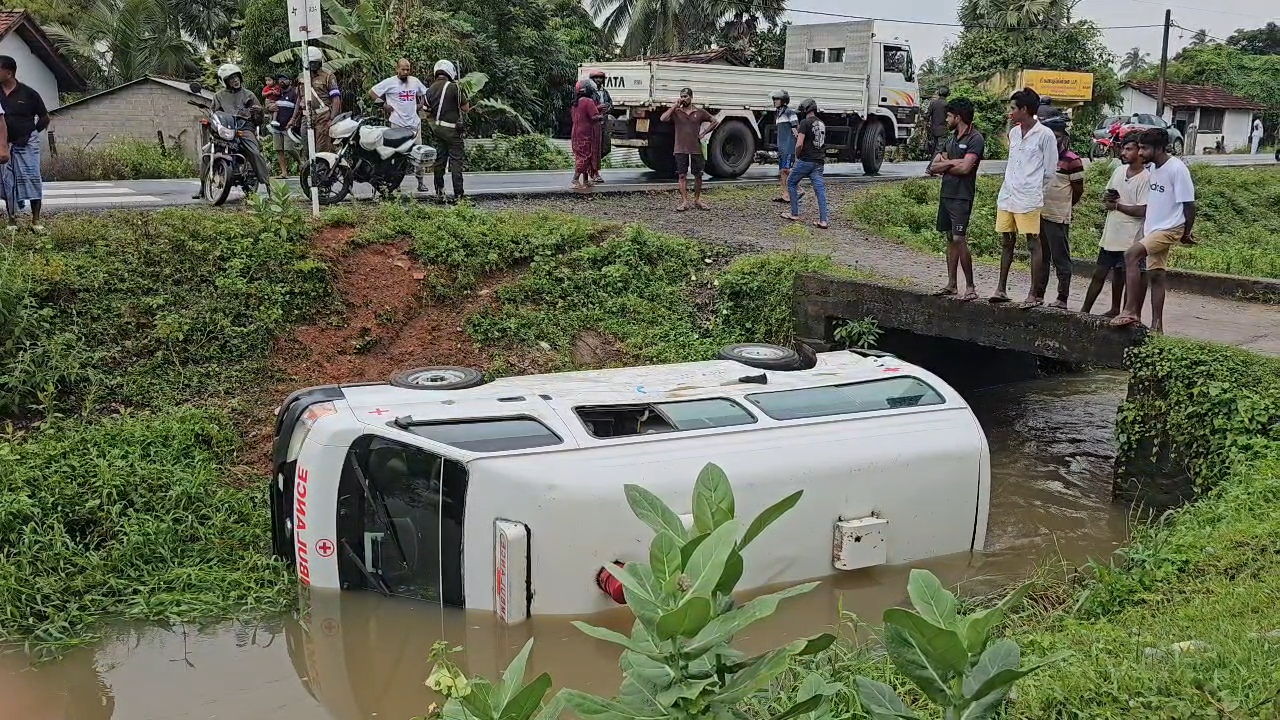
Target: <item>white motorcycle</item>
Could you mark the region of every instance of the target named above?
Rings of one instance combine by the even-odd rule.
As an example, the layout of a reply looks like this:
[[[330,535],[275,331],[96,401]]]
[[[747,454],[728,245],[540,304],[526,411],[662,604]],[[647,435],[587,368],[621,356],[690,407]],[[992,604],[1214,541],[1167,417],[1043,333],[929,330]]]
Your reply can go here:
[[[317,187],[320,205],[328,205],[340,202],[349,194],[354,182],[370,183],[379,198],[388,199],[398,191],[404,179],[414,165],[433,162],[437,151],[429,145],[415,143],[413,130],[382,125],[378,118],[350,113],[344,113],[334,118],[328,130],[337,152],[316,153],[314,163],[304,164],[300,176],[300,183],[305,196],[309,197],[313,183]]]

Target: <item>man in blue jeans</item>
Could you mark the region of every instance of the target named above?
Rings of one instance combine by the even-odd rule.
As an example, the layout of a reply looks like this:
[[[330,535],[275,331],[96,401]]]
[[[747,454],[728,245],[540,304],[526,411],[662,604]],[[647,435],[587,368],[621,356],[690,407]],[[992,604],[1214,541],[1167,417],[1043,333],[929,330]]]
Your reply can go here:
[[[781,196],[773,201],[781,203],[789,203],[788,178],[795,160],[797,126],[800,119],[795,110],[789,108],[790,96],[786,90],[777,90],[771,94],[775,109],[776,146],[777,144]]]
[[[799,104],[798,112],[802,119],[797,129],[796,152],[797,159],[788,179],[787,184],[790,198],[790,212],[781,214],[783,218],[792,221],[802,220],[800,216],[798,187],[801,180],[807,176],[813,186],[819,209],[819,220],[812,223],[815,228],[825,229],[829,227],[826,190],[823,174],[825,162],[825,124],[818,118],[816,102],[812,99],[806,99]]]

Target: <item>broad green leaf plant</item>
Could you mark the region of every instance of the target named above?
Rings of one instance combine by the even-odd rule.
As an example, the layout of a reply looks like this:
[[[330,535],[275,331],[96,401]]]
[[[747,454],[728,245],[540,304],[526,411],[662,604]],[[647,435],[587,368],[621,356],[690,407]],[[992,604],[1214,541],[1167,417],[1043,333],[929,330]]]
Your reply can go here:
[[[1022,666],[1018,644],[1007,637],[990,642],[991,632],[1029,591],[1031,583],[1020,586],[997,605],[965,616],[959,614],[957,600],[931,572],[917,569],[910,572],[908,593],[914,609],[894,608],[885,611],[882,640],[891,661],[929,700],[943,710],[945,720],[979,720],[993,717],[1017,680],[1046,665],[1063,659],[1069,653],[1061,653]],[[875,720],[913,719],[918,718],[888,685],[859,676],[856,681],[858,695],[863,708]]]
[[[730,482],[720,467],[708,463],[700,473],[694,486],[692,529],[657,496],[637,484],[623,488],[632,512],[654,532],[647,561],[605,568],[622,583],[628,608],[636,615],[630,636],[577,621],[575,625],[587,635],[619,645],[623,681],[616,698],[603,698],[570,689],[561,690],[546,706],[541,704],[551,680],[544,675],[521,687],[528,644],[496,685],[480,679],[467,680],[439,651],[428,685],[447,697],[444,707],[432,712],[445,720],[551,720],[567,709],[583,720],[656,720],[670,718],[743,718],[740,703],[769,686],[795,657],[817,654],[835,641],[833,634],[817,634],[749,658],[729,645],[734,637],[750,625],[773,614],[781,600],[811,591],[818,583],[806,583],[735,605],[731,594],[744,573],[743,550],[775,521],[798,503],[803,491],[798,491],[769,506],[744,527],[738,520]],[[831,698],[844,688],[814,675],[806,678],[795,703],[772,720],[828,720]]]

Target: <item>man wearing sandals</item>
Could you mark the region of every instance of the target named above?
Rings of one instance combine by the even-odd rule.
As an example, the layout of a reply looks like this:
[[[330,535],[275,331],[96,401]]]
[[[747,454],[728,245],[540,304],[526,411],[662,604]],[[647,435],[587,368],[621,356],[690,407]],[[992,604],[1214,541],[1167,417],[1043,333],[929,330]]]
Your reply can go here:
[[[1052,131],[1037,120],[1036,114],[1040,107],[1040,97],[1033,89],[1025,88],[1011,95],[1009,117],[1013,124],[1009,132],[1009,155],[997,202],[996,232],[1002,233],[1002,251],[998,287],[989,300],[994,303],[1010,302],[1007,293],[1008,276],[1012,265],[1018,234],[1026,236],[1034,267],[1041,253],[1040,233],[1041,210],[1044,204],[1044,192],[1055,174],[1059,155],[1058,143]],[[1034,305],[1034,288],[1025,301]]]
[[[1165,280],[1168,253],[1176,244],[1195,245],[1192,230],[1196,216],[1194,183],[1185,164],[1168,153],[1169,135],[1163,127],[1144,130],[1139,139],[1139,151],[1150,176],[1142,238],[1125,252],[1126,273],[1125,310],[1110,323],[1118,327],[1139,324],[1142,298],[1140,263],[1146,257],[1150,279],[1152,319],[1151,330],[1158,333],[1163,332],[1163,307],[1166,293]]]
[[[985,138],[973,127],[974,109],[971,101],[965,98],[958,98],[945,103],[945,124],[953,132],[940,146],[928,169],[929,175],[942,175],[937,228],[947,239],[947,285],[934,294],[940,296],[956,296],[958,284],[958,269],[962,268],[966,279],[966,292],[959,298],[964,301],[977,300],[971,253],[967,243],[967,231],[975,195],[978,168],[985,152]]]
[[[713,131],[720,122],[706,110],[693,105],[693,91],[688,87],[681,89],[679,100],[661,116],[661,122],[671,122],[674,127],[674,153],[681,203],[675,210],[683,212],[689,209],[687,180],[687,174],[691,172],[694,176],[694,207],[701,210],[711,209],[701,200],[702,182],[705,162],[700,141]],[[701,129],[704,124],[708,124],[705,130]]]
[[[799,182],[808,176],[810,180],[819,209],[819,220],[811,224],[816,228],[825,229],[829,227],[827,199],[824,176],[826,124],[818,117],[818,110],[815,99],[806,99],[799,104],[798,112],[802,119],[797,129],[796,162],[788,178],[788,186],[790,201],[790,212],[782,214],[783,218],[792,221],[801,221],[799,206]]]

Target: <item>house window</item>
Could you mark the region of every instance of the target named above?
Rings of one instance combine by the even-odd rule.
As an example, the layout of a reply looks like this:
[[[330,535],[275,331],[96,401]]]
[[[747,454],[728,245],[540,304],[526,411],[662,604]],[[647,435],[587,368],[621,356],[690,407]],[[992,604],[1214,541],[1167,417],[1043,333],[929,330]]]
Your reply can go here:
[[[810,51],[810,63],[816,64],[825,63],[826,59],[827,51],[823,49],[814,49]]]
[[[1225,111],[1223,109],[1201,108],[1199,114],[1198,132],[1203,134],[1206,133],[1221,133],[1223,129]]]
[[[833,63],[843,63],[844,61],[845,48],[841,47],[833,48],[828,49],[827,54],[828,62]]]

